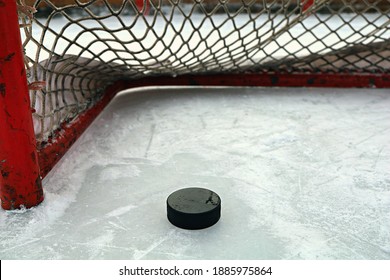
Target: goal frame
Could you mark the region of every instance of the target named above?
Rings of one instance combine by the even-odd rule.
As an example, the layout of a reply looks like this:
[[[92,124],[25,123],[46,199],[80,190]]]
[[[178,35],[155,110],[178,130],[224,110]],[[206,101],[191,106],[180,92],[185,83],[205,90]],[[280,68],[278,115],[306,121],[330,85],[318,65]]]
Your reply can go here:
[[[390,88],[390,74],[339,73],[329,74],[322,73],[306,74],[272,73],[244,74],[182,75],[175,77],[167,76],[151,77],[128,81],[120,80],[107,88],[103,98],[93,107],[80,115],[70,124],[64,124],[56,135],[44,145],[37,142],[34,132],[27,80],[22,47],[17,8],[15,1],[0,1],[0,35],[2,39],[2,45],[0,49],[0,195],[2,208],[7,210],[18,209],[22,207],[30,208],[39,204],[43,201],[44,197],[42,186],[42,180],[99,114],[110,102],[118,92],[127,89],[150,86],[219,86],[250,87],[314,87],[365,88]],[[306,5],[313,1],[307,0]]]

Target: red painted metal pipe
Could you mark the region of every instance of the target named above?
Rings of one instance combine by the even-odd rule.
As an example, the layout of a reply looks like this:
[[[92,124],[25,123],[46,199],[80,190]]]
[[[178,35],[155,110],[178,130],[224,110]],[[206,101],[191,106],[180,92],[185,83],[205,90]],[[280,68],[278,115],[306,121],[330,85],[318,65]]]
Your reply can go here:
[[[23,58],[21,41],[16,4],[16,1],[8,1],[0,0],[0,117],[0,195],[2,207],[7,210],[16,209],[23,206],[27,208],[38,205],[43,199],[43,193],[41,183],[36,146],[36,141],[34,133],[27,82]]]
[[[135,0],[135,3],[139,11],[143,11],[143,13],[147,15],[148,14],[149,14],[150,9],[150,5],[149,0]]]
[[[240,74],[194,75],[185,75],[174,77],[165,76],[155,77],[149,77],[136,80],[125,81],[124,88],[132,88],[150,86],[222,86],[245,87],[307,87],[314,88],[323,87],[346,88],[390,88],[390,74],[380,73],[382,74],[358,73],[269,73],[238,73]]]
[[[314,0],[301,0],[301,1],[303,4],[302,8],[304,12],[305,11],[307,10],[314,4]]]

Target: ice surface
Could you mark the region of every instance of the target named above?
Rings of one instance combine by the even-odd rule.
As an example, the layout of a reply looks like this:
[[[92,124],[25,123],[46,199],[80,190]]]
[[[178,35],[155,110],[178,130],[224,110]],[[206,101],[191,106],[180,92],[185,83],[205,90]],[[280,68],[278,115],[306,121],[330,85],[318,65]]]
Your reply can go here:
[[[46,198],[43,204],[31,210],[8,212],[0,211],[0,259],[390,259],[390,148],[390,96],[388,90],[366,89],[344,89],[208,88],[174,89],[151,88],[147,90],[129,92],[118,97],[94,123],[44,181]],[[222,218],[216,225],[206,230],[190,231],[174,228],[166,218],[166,199],[173,191],[187,187],[206,187],[218,193],[222,200]]]

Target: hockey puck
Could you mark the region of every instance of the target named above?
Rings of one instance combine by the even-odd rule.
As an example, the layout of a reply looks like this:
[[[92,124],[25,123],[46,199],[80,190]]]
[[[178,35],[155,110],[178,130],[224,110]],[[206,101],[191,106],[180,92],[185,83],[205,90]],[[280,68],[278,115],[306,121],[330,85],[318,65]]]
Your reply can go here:
[[[203,229],[211,226],[217,223],[221,215],[221,199],[216,193],[210,190],[201,188],[184,188],[186,189],[181,189],[174,192],[167,198],[167,212],[168,220],[175,226],[185,229]]]

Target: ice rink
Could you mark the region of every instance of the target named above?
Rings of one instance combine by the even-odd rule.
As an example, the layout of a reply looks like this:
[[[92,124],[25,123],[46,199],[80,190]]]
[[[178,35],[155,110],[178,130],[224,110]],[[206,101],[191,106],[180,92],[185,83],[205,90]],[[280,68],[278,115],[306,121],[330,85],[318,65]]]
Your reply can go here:
[[[0,210],[0,259],[390,259],[390,96],[388,90],[368,89],[202,88],[150,88],[121,94],[111,103],[44,181],[46,198],[43,204],[33,209],[8,212]],[[220,195],[222,200],[222,218],[216,225],[205,230],[191,231],[175,228],[166,218],[166,198],[171,192],[184,187],[202,187],[212,189]]]

